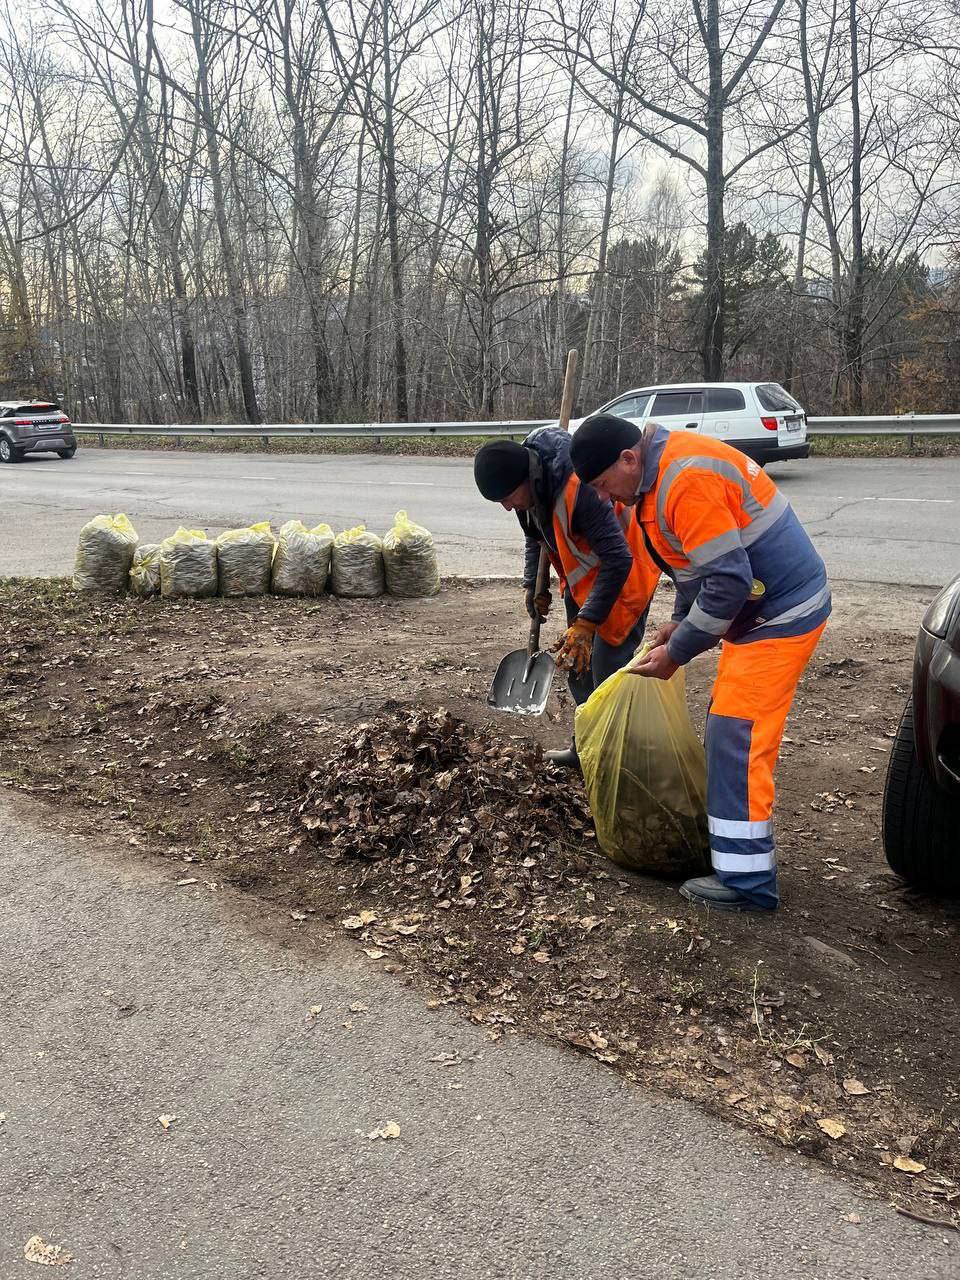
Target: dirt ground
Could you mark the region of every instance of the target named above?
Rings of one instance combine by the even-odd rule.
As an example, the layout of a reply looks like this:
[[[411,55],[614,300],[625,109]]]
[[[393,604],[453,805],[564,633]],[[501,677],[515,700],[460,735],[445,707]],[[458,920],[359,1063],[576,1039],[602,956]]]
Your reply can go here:
[[[860,1179],[904,1210],[944,1225],[960,1223],[960,906],[909,893],[885,866],[879,839],[879,812],[888,748],[907,693],[916,626],[929,592],[839,583],[834,617],[800,691],[782,749],[777,820],[783,906],[772,918],[709,915],[680,900],[675,885],[621,871],[597,850],[579,780],[544,765],[539,747],[566,743],[572,708],[559,680],[542,719],[508,717],[486,707],[486,689],[501,653],[523,643],[525,629],[517,586],[504,583],[447,584],[437,600],[134,602],[79,597],[63,583],[9,581],[0,585],[6,660],[0,697],[0,777],[42,820],[118,842],[134,857],[170,858],[180,885],[242,889],[286,908],[293,934],[354,938],[372,962],[417,983],[429,1003],[455,1003],[493,1038],[521,1033],[560,1039],[633,1080],[683,1096]],[[693,664],[687,686],[694,722],[701,728],[714,659]],[[662,592],[652,619],[670,611]]]

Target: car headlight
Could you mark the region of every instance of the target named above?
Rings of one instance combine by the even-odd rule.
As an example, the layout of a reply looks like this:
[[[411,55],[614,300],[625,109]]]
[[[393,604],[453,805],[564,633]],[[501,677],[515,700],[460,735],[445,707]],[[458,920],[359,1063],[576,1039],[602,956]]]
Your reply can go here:
[[[938,637],[946,637],[952,613],[960,600],[960,576],[943,588],[928,608],[923,618],[922,625],[925,630]]]

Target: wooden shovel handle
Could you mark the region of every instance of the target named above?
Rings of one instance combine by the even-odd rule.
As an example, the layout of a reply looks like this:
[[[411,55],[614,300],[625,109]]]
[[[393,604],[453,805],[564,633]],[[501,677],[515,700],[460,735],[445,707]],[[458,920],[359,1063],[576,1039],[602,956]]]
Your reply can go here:
[[[565,369],[559,423],[561,429],[568,430],[573,408],[576,385],[576,375],[578,363],[578,352],[575,348],[568,352]]]
[[[578,362],[578,353],[575,348],[568,352],[565,369],[559,423],[560,429],[568,430],[573,407],[576,384],[576,374]],[[539,558],[535,589],[535,598],[548,590],[550,565],[545,546],[541,547]],[[539,615],[535,613],[530,630],[528,645],[528,653],[532,656],[538,652],[541,625]]]

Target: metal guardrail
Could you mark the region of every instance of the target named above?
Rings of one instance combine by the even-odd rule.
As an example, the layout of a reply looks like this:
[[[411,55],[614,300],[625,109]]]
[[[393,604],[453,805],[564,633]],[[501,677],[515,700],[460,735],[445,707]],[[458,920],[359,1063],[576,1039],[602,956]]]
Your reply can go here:
[[[950,415],[905,414],[853,417],[812,417],[807,419],[808,435],[826,434],[859,436],[887,435],[896,436],[960,434],[960,414]]]
[[[544,420],[420,423],[288,424],[212,425],[95,424],[73,423],[74,431],[104,436],[113,435],[171,436],[187,438],[277,438],[317,437],[322,438],[363,437],[382,438],[412,436],[524,436],[534,429],[555,423],[555,419]]]
[[[173,436],[178,439],[213,438],[347,438],[351,437],[382,438],[421,436],[523,436],[536,428],[554,424],[556,419],[465,422],[415,423],[291,424],[205,425],[108,424],[73,423],[75,431],[102,437],[128,435],[147,436]],[[808,435],[882,436],[902,436],[960,434],[960,415],[905,414],[901,415],[851,417],[812,417],[807,419]]]

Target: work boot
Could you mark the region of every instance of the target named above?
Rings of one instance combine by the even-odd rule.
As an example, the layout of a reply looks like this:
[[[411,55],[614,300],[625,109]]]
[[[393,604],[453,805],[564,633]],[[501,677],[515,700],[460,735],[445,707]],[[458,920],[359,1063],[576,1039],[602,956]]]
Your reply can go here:
[[[579,758],[575,744],[571,744],[568,748],[556,750],[548,750],[545,754],[546,762],[565,768],[579,768]]]
[[[763,912],[769,909],[761,906],[722,883],[715,874],[688,880],[681,886],[679,891],[682,897],[699,906],[706,906],[718,911],[733,912]]]

